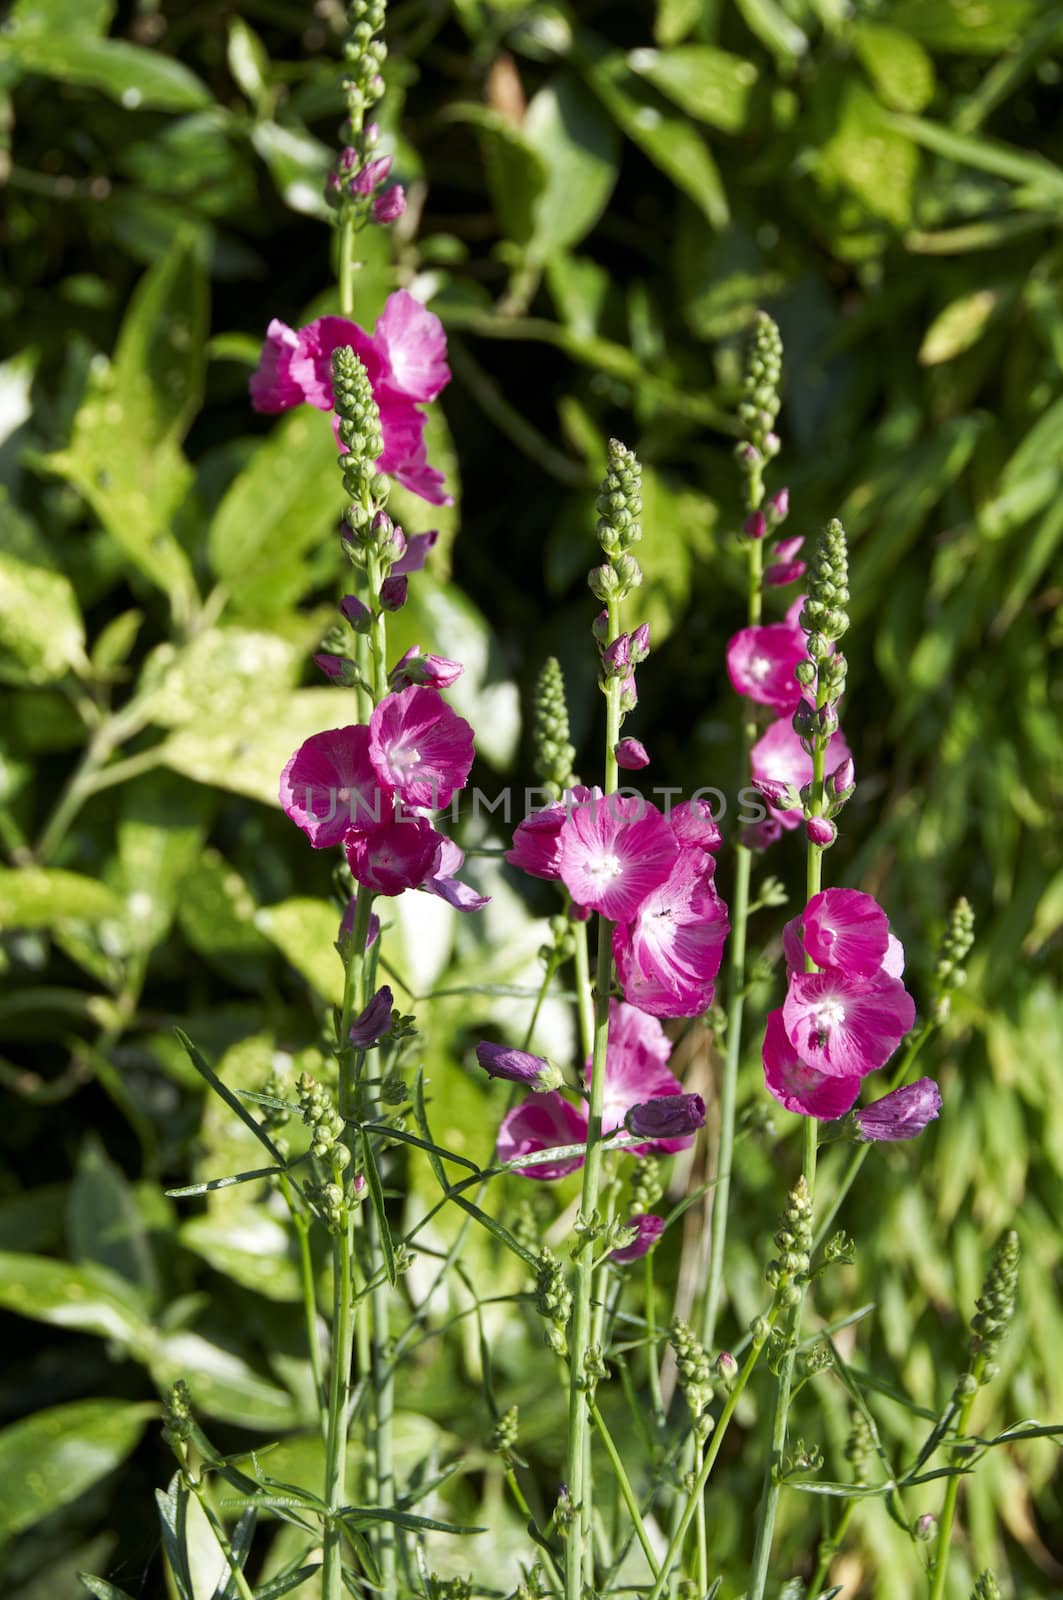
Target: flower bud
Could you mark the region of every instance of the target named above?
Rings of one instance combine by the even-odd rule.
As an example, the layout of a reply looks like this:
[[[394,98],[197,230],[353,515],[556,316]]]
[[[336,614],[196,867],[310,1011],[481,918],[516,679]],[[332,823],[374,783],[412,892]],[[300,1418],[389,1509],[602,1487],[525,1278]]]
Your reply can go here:
[[[408,592],[408,578],[404,575],[390,576],[383,581],[380,590],[380,600],[383,609],[388,612],[394,612],[400,610],[406,603]]]
[[[942,1101],[937,1084],[929,1078],[923,1078],[914,1083],[900,1088],[854,1113],[853,1118],[860,1139],[864,1141],[895,1142],[916,1137],[940,1112]]]
[[[827,780],[827,789],[830,796],[839,801],[845,801],[851,796],[855,788],[855,768],[851,758],[846,758]]]
[[[422,655],[419,646],[414,645],[407,651],[392,670],[388,678],[389,688],[394,691],[413,686],[427,686],[438,689],[446,688],[453,684],[464,670],[462,664],[450,659],[432,654]]]
[[[650,645],[650,623],[642,623],[636,627],[631,636],[631,661],[633,665],[638,665],[648,657]]]
[[[798,792],[792,783],[762,778],[753,779],[753,785],[756,789],[774,809],[784,811],[796,809],[801,803]]]
[[[645,1256],[661,1236],[664,1228],[664,1218],[650,1214],[632,1216],[626,1225],[629,1230],[634,1230],[633,1235],[628,1242],[610,1252],[609,1259],[617,1264],[626,1264]]]
[[[359,673],[356,664],[348,658],[327,652],[314,654],[314,662],[330,681],[340,687],[352,687],[359,682]]]
[[[937,1518],[931,1513],[927,1512],[918,1517],[913,1526],[914,1537],[921,1542],[929,1542],[934,1538],[937,1528]]]
[[[392,1030],[393,993],[386,984],[377,991],[368,1005],[352,1023],[348,1036],[351,1044],[360,1050],[366,1050],[375,1045]]]
[[[374,122],[370,122],[365,126],[362,138],[363,146],[367,151],[375,148],[379,143],[381,135],[381,131],[379,125]]]
[[[654,1099],[630,1108],[625,1119],[625,1127],[630,1133],[653,1140],[681,1137],[691,1134],[705,1124],[705,1106],[702,1097],[696,1094],[660,1095]]]
[[[609,642],[609,615],[607,610],[602,610],[595,618],[592,624],[592,634],[596,641],[603,646]]]
[[[778,527],[788,516],[790,505],[789,489],[785,486],[768,499],[766,507],[767,518],[772,528]]]
[[[734,1356],[728,1351],[720,1351],[713,1366],[713,1373],[723,1384],[729,1388],[738,1372],[738,1363]]]
[[[631,636],[623,632],[607,646],[602,655],[603,671],[607,677],[622,677],[627,675],[631,662]]]
[[[372,614],[369,609],[357,596],[348,595],[341,601],[339,609],[356,633],[364,634],[369,632],[372,622]]]
[[[837,829],[835,824],[826,818],[818,816],[807,818],[805,830],[807,839],[813,844],[823,848],[829,848],[837,839]]]
[[[757,511],[748,516],[743,526],[743,532],[752,539],[759,541],[764,538],[768,530],[767,520],[762,512]]]
[[[625,770],[640,770],[649,764],[650,758],[641,742],[631,737],[621,740],[614,748],[614,755],[619,767]]]
[[[589,586],[596,598],[604,602],[617,599],[620,595],[621,585],[616,572],[610,564],[604,564],[591,571],[588,578]]]
[[[375,198],[372,207],[372,218],[377,224],[388,225],[398,220],[404,215],[406,208],[406,195],[404,187],[396,183],[385,190]]]
[[[393,156],[385,156],[369,162],[355,175],[350,184],[350,190],[353,196],[368,197],[386,180],[393,164]]]
[[[482,1041],[475,1047],[478,1064],[492,1077],[520,1083],[538,1092],[556,1090],[562,1086],[564,1079],[560,1069],[542,1058],[521,1050]]]
[[[625,716],[636,708],[638,701],[638,697],[635,676],[634,672],[630,672],[621,684],[620,705],[621,714]]]

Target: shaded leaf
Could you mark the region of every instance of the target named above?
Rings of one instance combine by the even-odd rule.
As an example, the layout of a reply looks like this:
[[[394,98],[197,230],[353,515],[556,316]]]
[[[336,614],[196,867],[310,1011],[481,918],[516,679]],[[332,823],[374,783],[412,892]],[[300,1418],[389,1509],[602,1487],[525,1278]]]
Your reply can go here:
[[[132,1404],[114,1399],[88,1399],[44,1410],[11,1425],[0,1434],[0,1541],[7,1539],[77,1498],[86,1489],[120,1465],[137,1444],[149,1420],[159,1413],[155,1403]]]

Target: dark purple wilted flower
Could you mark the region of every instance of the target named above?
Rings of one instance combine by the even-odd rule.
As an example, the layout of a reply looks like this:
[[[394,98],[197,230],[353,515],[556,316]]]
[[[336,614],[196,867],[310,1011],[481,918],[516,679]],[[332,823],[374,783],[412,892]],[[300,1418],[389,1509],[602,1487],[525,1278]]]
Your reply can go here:
[[[632,1134],[656,1140],[690,1135],[705,1124],[705,1106],[702,1097],[696,1094],[670,1094],[630,1107],[625,1120],[625,1126]]]
[[[933,1120],[938,1117],[942,1103],[940,1092],[935,1081],[924,1077],[909,1085],[897,1089],[878,1100],[854,1112],[853,1117],[861,1139],[865,1141],[895,1142],[914,1138]]]
[[[478,1064],[492,1077],[520,1083],[536,1091],[551,1091],[560,1088],[563,1082],[563,1076],[559,1069],[543,1058],[520,1049],[508,1047],[482,1040],[475,1049]]]
[[[352,1023],[349,1033],[349,1041],[360,1050],[366,1050],[379,1042],[392,1028],[393,995],[389,986],[383,986],[376,993],[365,1009]]]

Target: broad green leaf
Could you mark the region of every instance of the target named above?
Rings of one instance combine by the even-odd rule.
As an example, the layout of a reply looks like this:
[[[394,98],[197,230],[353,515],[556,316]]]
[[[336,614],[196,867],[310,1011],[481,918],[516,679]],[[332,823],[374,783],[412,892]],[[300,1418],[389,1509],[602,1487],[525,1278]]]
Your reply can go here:
[[[207,88],[184,64],[157,51],[61,28],[47,33],[18,29],[0,34],[0,67],[9,61],[25,72],[36,73],[68,83],[101,90],[128,110],[145,109],[177,111],[194,109],[211,103]]]
[[[301,1283],[292,1235],[262,1207],[244,1204],[224,1211],[192,1218],[181,1226],[178,1236],[181,1244],[199,1256],[224,1277],[272,1301],[295,1302],[301,1298]]]
[[[14,1424],[0,1433],[0,1543],[69,1503],[120,1465],[136,1446],[149,1420],[159,1413],[156,1404],[133,1404],[113,1399],[88,1399],[48,1409]]]
[[[160,747],[160,760],[182,776],[278,807],[279,774],[292,755],[307,738],[328,728],[346,725],[354,719],[354,709],[333,689],[301,689],[270,705],[269,719],[259,715],[256,726],[249,707],[247,728],[196,723],[176,730]]]
[[[66,1212],[67,1186],[64,1182],[36,1186],[8,1196],[0,1202],[0,1251],[15,1250],[19,1251],[42,1252],[57,1248],[62,1243]]]
[[[750,32],[774,55],[781,66],[794,65],[807,51],[810,44],[807,37],[777,0],[735,0],[736,7]]]
[[[282,952],[299,973],[331,1004],[338,1005],[342,1002],[344,983],[343,965],[335,948],[338,935],[338,913],[321,899],[294,898],[259,910],[255,917],[255,929]]]
[[[0,1306],[21,1316],[113,1340],[135,1352],[144,1350],[152,1332],[145,1320],[142,1299],[126,1280],[96,1264],[77,1266],[58,1260],[13,1252],[1,1252],[0,1257]]]
[[[159,646],[146,663],[140,690],[147,697],[153,723],[171,729],[212,719],[222,723],[245,722],[249,732],[265,698],[273,704],[295,685],[305,657],[299,645],[277,633],[236,626],[204,630],[180,650],[169,644]]]
[[[122,905],[110,890],[95,880],[75,873],[57,869],[0,867],[0,927],[46,928],[70,921],[98,921],[122,916]]]
[[[919,360],[923,365],[930,366],[950,361],[975,345],[1011,301],[1011,292],[996,288],[987,288],[968,293],[953,301],[937,315],[926,333],[919,351]]]
[[[978,519],[980,529],[989,538],[999,538],[1024,522],[1057,497],[1063,470],[1063,397],[1048,408],[1028,432],[1006,463],[997,481],[996,492],[990,501],[979,508]]]
[[[573,58],[584,72],[588,83],[624,132],[665,175],[691,199],[715,229],[726,227],[730,212],[721,175],[707,144],[684,117],[662,106],[653,90],[632,72],[623,53],[609,50],[599,38],[581,31]]]
[[[1026,28],[1037,21],[1041,10],[1042,0],[902,0],[890,12],[891,26],[914,37],[933,50],[963,54],[998,54],[1019,43]]]
[[[89,1134],[83,1143],[67,1202],[67,1226],[70,1254],[79,1266],[94,1262],[137,1285],[150,1301],[158,1291],[159,1279],[146,1223],[132,1186],[109,1157],[97,1135]]]
[[[616,183],[620,143],[613,123],[573,75],[564,72],[549,80],[530,101],[522,128],[544,167],[545,182],[532,204],[532,246],[538,256],[545,257],[579,243],[597,222]]]
[[[919,156],[914,144],[897,127],[897,122],[913,120],[889,117],[872,94],[852,80],[845,87],[835,130],[816,158],[815,169],[817,181],[829,195],[839,189],[857,197],[869,215],[902,229],[911,221],[913,191]]]
[[[60,31],[92,35],[104,34],[110,25],[116,9],[116,0],[17,0],[10,13],[9,26],[13,23],[21,34],[53,34]]]
[[[298,214],[327,219],[332,216],[324,197],[324,188],[332,157],[330,148],[302,129],[293,129],[271,121],[260,121],[255,124],[251,134],[252,144],[268,169],[279,194],[289,208]]]
[[[84,651],[84,627],[74,589],[68,578],[59,571],[53,553],[32,524],[8,501],[6,490],[0,487],[0,681],[40,684],[63,678],[71,669],[80,670],[86,665]]]
[[[117,833],[117,861],[107,880],[122,897],[125,909],[123,940],[128,951],[150,952],[167,934],[187,876],[198,861],[213,805],[201,790],[179,782],[166,774],[152,774],[123,790]]]
[[[521,246],[531,246],[536,230],[536,206],[547,185],[547,170],[543,159],[522,127],[497,111],[479,105],[461,105],[450,109],[450,119],[468,123],[477,128],[488,187],[501,231],[508,239]]]
[[[213,571],[227,586],[239,607],[259,615],[289,607],[316,581],[310,561],[317,546],[337,539],[336,528],[345,503],[336,445],[328,419],[308,407],[300,407],[278,423],[268,437],[258,444],[247,466],[234,478],[213,519],[208,534],[208,551]]]
[[[911,34],[886,25],[862,20],[854,27],[853,36],[856,51],[878,94],[885,104],[895,110],[916,113],[922,111],[933,98],[935,83],[933,63],[925,50]]]
[[[632,70],[644,77],[688,115],[728,132],[736,132],[745,126],[749,115],[750,98],[758,76],[756,66],[747,59],[707,45],[688,45],[668,50],[637,49],[629,53],[627,61]]]
[[[126,402],[136,410],[136,434],[150,447],[182,438],[201,403],[205,368],[204,346],[208,322],[207,280],[191,235],[179,239],[158,265],[140,279],[123,322],[113,362],[115,383]]]
[[[666,48],[677,44],[689,34],[703,14],[705,0],[657,0],[654,34],[657,44]]]
[[[261,39],[238,15],[229,19],[229,33],[227,55],[229,68],[235,81],[260,115],[267,111],[272,98],[269,83],[271,69],[268,52]]]
[[[290,1395],[259,1374],[239,1356],[196,1333],[182,1332],[160,1337],[151,1353],[150,1364],[155,1383],[165,1389],[182,1377],[188,1382],[196,1410],[204,1415],[264,1433],[274,1433],[293,1427],[297,1421],[295,1405]]]
[[[191,947],[235,982],[255,987],[263,978],[263,958],[271,955],[271,946],[254,924],[258,907],[244,879],[216,850],[206,849],[185,876],[177,909],[177,916],[182,934]]]

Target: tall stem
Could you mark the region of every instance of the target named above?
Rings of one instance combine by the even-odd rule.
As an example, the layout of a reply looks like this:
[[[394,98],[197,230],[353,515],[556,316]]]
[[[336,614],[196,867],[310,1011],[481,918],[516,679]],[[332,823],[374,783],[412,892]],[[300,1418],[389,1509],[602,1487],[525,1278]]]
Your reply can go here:
[[[728,1008],[725,1056],[720,1089],[720,1124],[715,1187],[708,1192],[708,1203],[711,1209],[711,1241],[702,1322],[702,1343],[710,1350],[714,1345],[723,1279],[723,1267],[727,1233],[736,1118],[737,1080],[740,1059],[746,976],[747,928],[753,853],[740,841],[735,848],[735,886],[732,907],[733,920],[728,959]],[[762,613],[763,541],[751,538],[748,547],[748,625],[759,625]],[[742,751],[741,770],[744,777],[748,773],[752,746],[756,736],[756,720],[744,716],[742,727]],[[759,477],[750,481],[748,511],[756,512],[763,497],[763,487]]]
[[[336,1514],[346,1503],[347,1418],[354,1331],[354,1316],[351,1271],[353,1252],[353,1218],[344,1208],[341,1228],[332,1241],[333,1287],[333,1346],[330,1373],[326,1451],[325,1499],[328,1512],[325,1528],[323,1552],[322,1600],[341,1600],[344,1593],[342,1570],[343,1531]]]
[[[939,1520],[930,1587],[930,1600],[944,1600],[948,1571],[948,1556],[961,1479],[957,1476],[948,1477],[941,1516]],[[959,1444],[966,1435],[974,1402],[978,1392],[977,1384],[983,1373],[985,1363],[983,1355],[977,1355],[970,1372],[976,1381],[970,1393],[964,1397],[957,1418],[955,1444]]]
[[[592,1478],[586,1470],[589,1413],[586,1380],[586,1358],[592,1335],[592,1293],[594,1270],[594,1238],[589,1230],[579,1244],[570,1347],[567,1484],[576,1519],[572,1528],[566,1570],[566,1600],[581,1600],[584,1564],[589,1586],[593,1591],[592,1509]],[[580,1213],[583,1226],[591,1231],[597,1209],[602,1165],[602,1118],[605,1090],[610,993],[612,982],[612,922],[599,914],[591,1082]],[[620,736],[620,681],[613,677],[606,691],[605,804],[617,788],[618,769],[614,751]],[[618,605],[609,603],[609,639],[619,633]]]

